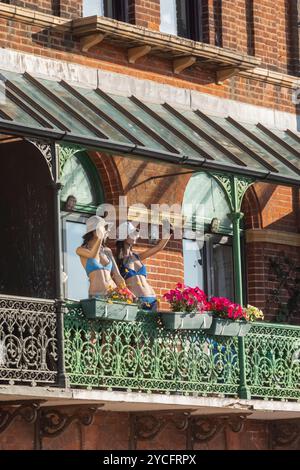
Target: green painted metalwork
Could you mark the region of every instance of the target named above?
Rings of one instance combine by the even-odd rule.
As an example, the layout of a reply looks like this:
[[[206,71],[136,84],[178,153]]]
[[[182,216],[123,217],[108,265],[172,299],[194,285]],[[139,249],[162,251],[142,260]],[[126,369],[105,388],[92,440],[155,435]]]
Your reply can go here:
[[[231,174],[214,173],[212,175],[219,183],[222,188],[231,208],[231,212],[229,216],[232,221],[233,233],[233,249],[234,271],[235,301],[241,305],[243,305],[243,282],[241,256],[241,231],[240,222],[243,217],[243,213],[241,211],[242,200],[248,188],[253,184],[255,180],[249,177],[230,175]],[[246,382],[246,370],[245,349],[244,338],[239,338],[239,358],[240,376],[239,397],[246,399],[250,399],[250,392]]]
[[[243,198],[247,190],[255,181],[255,179],[243,176],[234,176],[233,174],[217,173],[210,173],[218,182],[223,189],[231,208],[231,212],[240,212]]]
[[[92,387],[107,389],[137,390],[144,392],[157,392],[206,395],[211,394],[234,396],[238,395],[239,376],[236,338],[219,338],[218,343],[201,330],[166,330],[156,323],[151,314],[146,314],[141,321],[131,322],[88,320],[82,314],[80,304],[73,304],[68,307],[68,311],[65,315],[65,348],[66,368],[71,386]]]
[[[82,147],[81,147],[74,145],[68,145],[62,144],[58,146],[59,148],[59,159],[60,167],[59,171],[60,173],[60,177],[63,173],[63,170],[66,163],[69,159],[75,155],[83,150]]]
[[[245,339],[246,377],[251,393],[251,398],[269,398],[287,400],[300,400],[300,327],[262,323],[253,325],[250,333]]]
[[[68,305],[65,315],[65,351],[66,369],[71,387],[82,387],[115,390],[167,393],[206,396],[238,396],[241,388],[241,374],[239,368],[239,359],[241,343],[237,338],[210,336],[202,330],[165,330],[148,313],[140,321],[129,322],[89,320],[84,317],[79,303]],[[300,400],[300,327],[265,324],[253,324],[251,331],[245,338],[245,371],[246,385],[251,392],[251,397],[279,400]]]

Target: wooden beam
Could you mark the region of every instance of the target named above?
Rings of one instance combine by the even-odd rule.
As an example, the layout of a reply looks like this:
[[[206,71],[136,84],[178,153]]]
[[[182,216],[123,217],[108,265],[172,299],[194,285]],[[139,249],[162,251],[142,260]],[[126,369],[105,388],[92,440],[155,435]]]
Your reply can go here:
[[[133,64],[140,58],[146,55],[151,51],[152,47],[148,45],[144,45],[144,46],[133,47],[133,48],[128,49],[128,61]]]
[[[87,52],[94,46],[102,42],[106,35],[107,34],[101,33],[96,33],[94,34],[82,37],[80,40],[81,48],[82,52]]]
[[[197,60],[196,57],[192,56],[187,56],[176,59],[173,62],[173,69],[175,74],[178,74],[187,68],[193,65],[196,61]]]
[[[217,84],[223,84],[224,81],[236,75],[240,72],[240,69],[236,67],[227,67],[222,69],[221,69],[216,72],[216,80]]]

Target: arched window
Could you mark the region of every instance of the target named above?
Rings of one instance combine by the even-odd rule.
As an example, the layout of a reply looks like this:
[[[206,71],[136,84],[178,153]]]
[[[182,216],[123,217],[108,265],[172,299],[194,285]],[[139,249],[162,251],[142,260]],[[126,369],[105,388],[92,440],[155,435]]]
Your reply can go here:
[[[224,191],[215,178],[205,173],[199,173],[190,179],[185,192],[183,204],[183,209],[186,220],[186,224],[193,232],[187,231],[183,242],[185,283],[191,286],[197,285],[203,289],[210,295],[234,298],[233,265],[232,234],[232,226],[230,218],[230,207]],[[199,236],[195,241],[194,233]]]
[[[65,297],[70,299],[79,300],[87,297],[88,293],[88,279],[85,273],[75,250],[81,244],[86,228],[85,224],[87,218],[96,213],[96,209],[104,200],[101,182],[97,173],[96,169],[85,152],[75,151],[71,156],[63,160],[61,167],[61,182],[63,186],[61,193],[62,235],[63,249],[64,291]]]

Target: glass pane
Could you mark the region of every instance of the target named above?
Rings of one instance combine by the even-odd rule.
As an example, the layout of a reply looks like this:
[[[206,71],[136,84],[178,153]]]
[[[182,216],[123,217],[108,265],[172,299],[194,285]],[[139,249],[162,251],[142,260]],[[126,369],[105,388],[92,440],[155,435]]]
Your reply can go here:
[[[83,0],[83,17],[94,16],[94,15],[103,16],[104,14],[103,4],[103,0]]]
[[[10,72],[5,72],[5,76],[10,80],[18,87],[33,100],[46,110],[62,123],[68,127],[74,134],[81,136],[81,135],[94,138],[95,136],[92,132],[87,129],[69,113],[62,108],[57,104],[52,99],[48,97],[43,93],[35,86],[19,74]],[[53,88],[55,82],[48,80],[41,80],[41,83],[44,85],[50,90],[56,93],[56,92]]]
[[[43,128],[43,126],[36,120],[32,117],[18,105],[7,96],[5,86],[5,82],[0,81],[0,102],[1,110],[18,123],[22,124],[28,127]]]
[[[206,223],[210,224],[213,218],[219,219],[221,228],[229,230],[231,229],[231,222],[228,216],[230,212],[230,208],[223,190],[216,180],[205,173],[200,173],[191,177],[184,194],[183,209],[184,215],[188,218],[197,213],[204,214],[203,221],[197,219],[197,225],[201,226],[201,224]]]
[[[68,159],[64,166],[63,173],[61,179],[63,186],[61,193],[61,197],[62,201],[66,201],[69,196],[74,196],[77,200],[77,204],[88,205],[96,205],[97,202],[94,194],[92,184],[90,180],[87,172],[84,167],[76,156]]]
[[[153,117],[146,111],[129,99],[121,96],[114,96],[115,101],[116,100],[131,113],[136,117],[143,122],[154,131],[163,139],[178,150],[181,154],[189,156],[199,158],[199,153],[184,142],[163,125],[160,121]],[[157,110],[157,107],[161,109],[161,113],[163,112],[160,105],[153,105],[147,102],[147,107],[155,111]],[[165,113],[166,118],[169,119],[169,115]]]
[[[89,281],[85,272],[76,253],[76,249],[81,244],[83,236],[86,230],[85,224],[66,221],[66,226],[66,265],[63,267],[68,277],[66,283],[66,297],[70,299],[79,300],[88,298]]]
[[[224,153],[215,146],[202,137],[195,131],[181,120],[160,105],[154,104],[147,104],[150,109],[154,111],[157,115],[161,117],[170,124],[177,130],[183,134],[191,141],[197,145],[211,157],[219,162],[222,162],[232,164],[232,160],[227,157]],[[203,158],[196,150],[192,149],[185,155],[192,155],[196,153],[197,157]],[[210,134],[211,138],[213,136]]]
[[[214,278],[213,281],[214,289],[213,296],[227,297],[230,299],[234,299],[233,274],[233,264],[232,247],[228,245],[213,244],[213,274]]]
[[[214,117],[213,120],[222,126],[229,132],[242,142],[246,146],[257,154],[263,159],[267,162],[275,167],[280,174],[288,176],[295,176],[295,173],[284,164],[282,163],[275,157],[249,137],[243,132],[238,129],[224,118]],[[243,126],[249,130],[254,130],[254,126],[243,123]],[[269,138],[264,137],[264,141],[270,145],[271,145]],[[275,149],[274,143],[272,143],[273,148]]]
[[[176,4],[176,0],[163,0],[161,1],[160,2],[160,14],[161,18],[160,31],[166,33],[170,34],[177,35],[177,23]]]
[[[122,142],[130,144],[130,141],[117,130],[96,114],[79,99],[73,95],[59,84],[59,83],[55,81],[41,80],[42,83],[47,86],[48,89],[75,111],[81,115],[84,118],[91,124],[92,124],[105,134],[109,139],[118,142]],[[87,130],[85,131],[92,134],[93,138],[98,137],[92,132],[94,131],[86,127],[84,123],[82,123],[83,128]],[[82,91],[79,87],[76,91]],[[65,111],[66,114],[69,114],[68,111]],[[76,118],[73,118],[73,121],[76,121]],[[72,117],[71,113],[70,115],[71,119]]]
[[[113,106],[100,96],[93,90],[85,88],[73,87],[78,91],[91,102],[105,113],[118,124],[123,128],[129,132],[142,143],[147,147],[154,148],[159,150],[164,148],[158,144],[155,140],[131,121]],[[112,98],[116,99],[117,97],[111,95]],[[128,97],[123,99],[129,101]],[[121,137],[125,142],[126,138]],[[127,109],[127,106],[124,107]]]
[[[177,17],[178,35],[183,37],[190,38],[190,31],[188,14],[187,9],[186,0],[176,0],[177,8]]]
[[[210,125],[204,120],[194,113],[190,111],[181,111],[177,109],[182,115],[207,134],[214,139],[221,145],[241,160],[248,166],[253,169],[256,169],[264,171],[265,167],[252,158],[248,154],[233,143],[230,139],[225,136],[220,132]],[[220,151],[214,154],[214,155],[218,161],[229,161],[229,157],[225,157]],[[225,123],[225,119],[223,119],[223,120]],[[226,127],[222,126],[224,129]]]
[[[203,260],[202,257],[203,255],[196,241],[190,240],[183,240],[184,269],[184,282],[187,286],[193,287],[197,286],[204,290]]]

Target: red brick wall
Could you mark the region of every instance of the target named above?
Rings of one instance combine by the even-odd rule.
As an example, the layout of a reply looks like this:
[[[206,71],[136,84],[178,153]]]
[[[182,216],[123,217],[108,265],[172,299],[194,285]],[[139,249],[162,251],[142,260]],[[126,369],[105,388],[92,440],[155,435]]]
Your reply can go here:
[[[132,160],[122,157],[113,157],[104,154],[94,153],[92,158],[99,172],[104,188],[106,202],[118,205],[120,196],[126,196],[128,205],[136,203],[143,203],[148,209],[153,204],[165,203],[170,205],[182,203],[185,191],[190,175],[168,176],[179,171],[174,165],[159,165],[136,159]],[[299,191],[291,188],[263,183],[257,183],[247,191],[242,209],[245,214],[245,229],[264,229],[295,233],[299,233]],[[298,259],[300,265],[300,250],[296,247],[266,243],[246,243],[246,265],[248,302],[263,309],[267,319],[274,321],[279,305],[270,303],[271,291],[277,286],[276,281],[270,281],[270,258],[278,257],[283,250],[292,259]],[[149,281],[159,296],[184,279],[184,272],[181,240],[171,240],[163,251],[147,260],[146,264],[149,274]],[[136,251],[147,249],[150,245],[141,241]],[[289,299],[287,293],[282,292],[280,301],[285,302]],[[162,302],[161,307],[166,310],[167,304]],[[294,318],[292,322],[298,322],[298,318]]]
[[[278,0],[275,2],[272,0],[253,0],[254,20],[255,42],[256,56],[263,58],[263,64],[272,70],[286,72],[288,68],[287,57],[288,51],[292,46],[290,39],[290,23],[296,21],[295,15],[291,18],[292,13],[288,4],[296,2],[289,2],[285,0]]]
[[[160,25],[160,0],[133,0],[135,4],[135,9],[134,16],[136,25],[155,30],[159,31]]]
[[[124,450],[129,449],[130,435],[130,417],[128,413],[105,412],[98,412],[92,425],[86,427],[74,422],[60,436],[53,438],[44,438],[42,444],[43,450]],[[243,431],[234,434],[226,425],[212,439],[202,443],[195,441],[194,450],[268,450],[271,443],[276,441],[272,439],[271,426],[266,422],[249,420],[245,423]],[[155,437],[144,440],[136,440],[136,450],[186,450],[187,440],[186,430],[178,430],[170,420],[166,418],[166,424]],[[6,431],[0,434],[0,450],[30,450],[35,448],[34,437],[34,426],[18,419],[14,421]],[[299,445],[299,438],[286,445],[284,449],[297,449]]]
[[[246,53],[248,52],[247,45],[247,30],[246,15],[245,0],[227,0],[222,3],[222,39],[223,47],[229,48],[241,52]]]
[[[245,228],[250,229],[254,228],[271,230],[292,233],[299,233],[299,210],[300,206],[299,201],[300,194],[299,190],[287,187],[273,185],[262,183],[257,183],[247,193],[243,205],[243,210],[245,213]],[[252,242],[246,244],[246,255],[248,298],[249,303],[257,306],[264,311],[268,320],[275,320],[278,312],[278,302],[272,302],[273,296],[272,291],[278,287],[278,280],[271,275],[270,268],[270,258],[279,259],[283,252],[286,257],[296,262],[300,267],[300,251],[298,247],[265,242]],[[289,294],[283,289],[280,293],[280,302],[285,303],[289,300]],[[290,320],[294,323],[300,323],[300,317],[296,316]]]
[[[222,86],[216,85],[214,73],[206,71],[197,66],[187,69],[178,76],[174,75],[172,61],[152,56],[147,56],[134,64],[129,64],[126,49],[110,45],[104,41],[101,46],[92,48],[88,53],[81,53],[79,41],[74,40],[70,33],[63,33],[21,23],[0,18],[0,43],[5,47],[28,53],[85,65],[132,76],[142,79],[146,79],[182,88],[191,89],[223,98],[227,98],[289,112],[296,112],[292,100],[292,90],[239,77],[235,77],[225,82]]]
[[[44,13],[52,15],[59,16],[72,19],[82,16],[82,0],[23,0],[1,0],[0,3],[4,3],[21,7],[30,9]]]

